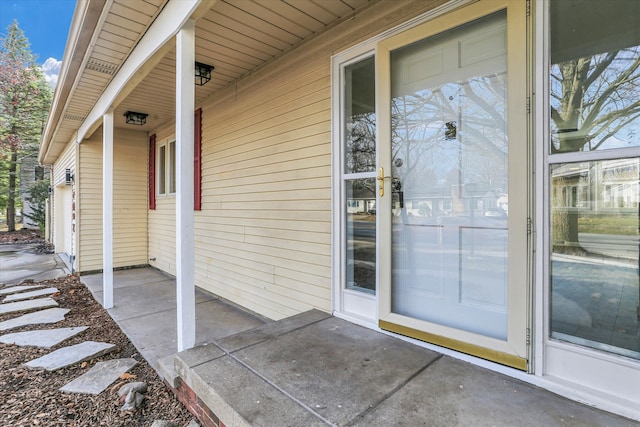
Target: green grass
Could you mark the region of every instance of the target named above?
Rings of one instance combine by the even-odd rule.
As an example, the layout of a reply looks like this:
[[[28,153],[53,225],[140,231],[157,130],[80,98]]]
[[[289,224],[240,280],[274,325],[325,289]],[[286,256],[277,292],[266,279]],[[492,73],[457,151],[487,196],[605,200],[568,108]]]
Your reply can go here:
[[[639,222],[638,213],[628,214],[609,215],[605,214],[595,215],[581,215],[578,219],[579,230],[583,233],[603,234],[626,235],[638,235]]]

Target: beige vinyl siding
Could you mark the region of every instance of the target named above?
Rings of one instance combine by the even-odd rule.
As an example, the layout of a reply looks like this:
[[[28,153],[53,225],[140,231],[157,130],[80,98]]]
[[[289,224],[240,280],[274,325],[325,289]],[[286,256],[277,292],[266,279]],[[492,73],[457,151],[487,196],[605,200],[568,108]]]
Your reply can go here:
[[[56,253],[65,253],[70,256],[76,252],[77,244],[77,233],[74,231],[72,209],[73,203],[73,193],[74,185],[65,185],[66,169],[70,169],[74,173],[76,170],[77,163],[76,154],[76,144],[73,142],[69,142],[53,166],[52,171],[53,205],[50,211],[52,213],[51,224],[53,224],[53,235],[52,237]],[[77,268],[77,262],[74,268]]]
[[[331,311],[331,179],[330,96],[329,58],[325,57],[301,66],[281,70],[279,77],[253,91],[249,97],[231,92],[214,104],[203,107],[203,210],[196,213],[196,284],[207,290],[273,319],[279,319],[313,308]]]
[[[65,177],[66,169],[76,170],[76,145],[74,142],[70,142],[66,147],[53,166],[53,186],[65,185]]]
[[[146,132],[116,129],[114,136],[114,205],[113,216],[114,268],[147,264],[147,138]],[[78,271],[83,272],[102,269],[102,132],[100,128],[91,138],[80,145],[79,195],[80,249]]]
[[[149,220],[149,264],[172,275],[176,275],[176,264],[175,209],[175,195],[156,195],[156,210],[148,210]],[[156,130],[156,153],[158,147],[162,145],[166,145],[168,150],[168,143],[175,139],[174,122]],[[159,187],[156,183],[156,193]],[[156,160],[156,170],[157,172],[157,164],[158,160]],[[158,178],[156,171],[156,180]]]

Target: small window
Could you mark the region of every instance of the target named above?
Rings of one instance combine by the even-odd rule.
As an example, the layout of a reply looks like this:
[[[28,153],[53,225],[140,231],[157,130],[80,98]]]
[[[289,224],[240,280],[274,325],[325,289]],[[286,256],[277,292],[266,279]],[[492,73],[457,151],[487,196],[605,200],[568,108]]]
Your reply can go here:
[[[176,192],[176,145],[175,141],[169,143],[169,157],[168,161],[169,165],[169,193],[172,194]]]
[[[166,146],[163,145],[159,147],[158,156],[158,194],[166,194]]]
[[[166,144],[158,146],[157,163],[157,182],[158,194],[161,195],[175,194],[176,190],[176,145],[175,140]]]

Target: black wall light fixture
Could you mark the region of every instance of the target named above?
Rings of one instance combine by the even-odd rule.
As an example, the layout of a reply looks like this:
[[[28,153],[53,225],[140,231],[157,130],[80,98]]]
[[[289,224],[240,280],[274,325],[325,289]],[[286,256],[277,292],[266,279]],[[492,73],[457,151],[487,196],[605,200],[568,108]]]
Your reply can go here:
[[[144,125],[146,122],[146,118],[149,114],[141,113],[137,112],[127,111],[124,115],[126,119],[126,123],[129,124],[140,125]]]
[[[211,80],[211,76],[214,66],[198,62],[195,62],[195,85],[202,86]]]
[[[65,172],[65,185],[71,185],[75,180],[75,176],[72,172],[71,169],[66,169]]]

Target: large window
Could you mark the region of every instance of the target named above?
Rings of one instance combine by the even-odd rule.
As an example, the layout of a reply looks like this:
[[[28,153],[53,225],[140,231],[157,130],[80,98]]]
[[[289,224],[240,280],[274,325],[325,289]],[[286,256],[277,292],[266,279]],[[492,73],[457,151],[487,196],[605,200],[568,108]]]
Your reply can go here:
[[[605,2],[578,0],[571,1],[553,0],[550,9],[551,34],[550,99],[551,108],[550,123],[549,169],[551,281],[550,306],[550,337],[557,340],[640,359],[639,320],[640,316],[638,287],[640,207],[640,47],[640,2],[633,0],[612,0]]]

